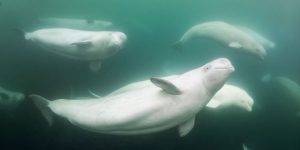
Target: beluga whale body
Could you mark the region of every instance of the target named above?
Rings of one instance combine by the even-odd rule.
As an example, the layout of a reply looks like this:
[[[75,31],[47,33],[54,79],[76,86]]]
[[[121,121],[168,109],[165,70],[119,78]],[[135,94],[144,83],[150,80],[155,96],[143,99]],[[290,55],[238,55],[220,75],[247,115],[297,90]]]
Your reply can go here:
[[[125,34],[121,32],[103,31],[96,32],[92,31],[87,31],[77,30],[62,28],[52,28],[48,29],[42,29],[34,31],[35,32],[25,33],[25,39],[37,45],[46,50],[68,58],[79,60],[90,61],[90,68],[92,71],[96,71],[100,70],[101,66],[101,61],[116,54],[119,50],[123,48],[127,38]]]
[[[131,135],[152,133],[161,131],[178,126],[179,135],[184,136],[192,130],[195,120],[195,116],[209,101],[212,97],[224,84],[234,70],[234,68],[229,60],[225,58],[219,58],[199,68],[187,72],[180,75],[176,78],[168,80],[161,78],[151,78],[152,85],[144,88],[137,88],[121,93],[100,98],[96,98],[88,100],[70,100],[62,99],[51,101],[37,95],[31,95],[30,97],[51,125],[53,121],[52,113],[60,116],[68,120],[74,125],[87,130],[100,133],[123,135]]]
[[[253,55],[258,57],[262,59],[264,59],[265,55],[266,55],[266,51],[262,45],[250,35],[238,28],[225,22],[219,21],[214,21],[210,22],[207,22],[196,25],[192,27],[185,32],[178,42],[177,41],[174,45],[175,48],[182,48],[182,45],[192,40],[197,39],[204,38],[213,40],[218,42],[234,50],[244,53]]]

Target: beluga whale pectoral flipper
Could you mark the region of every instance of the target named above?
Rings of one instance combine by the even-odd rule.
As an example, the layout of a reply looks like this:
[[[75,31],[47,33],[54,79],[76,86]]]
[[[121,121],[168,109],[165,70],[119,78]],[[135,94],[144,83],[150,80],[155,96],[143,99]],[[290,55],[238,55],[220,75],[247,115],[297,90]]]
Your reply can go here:
[[[151,84],[140,88],[137,86],[131,86],[131,88],[106,96],[97,98],[81,100],[71,100],[61,99],[50,101],[38,95],[31,95],[30,97],[45,117],[51,123],[53,113],[66,119],[74,125],[86,130],[101,133],[121,135],[131,135],[152,133],[162,131],[170,128],[177,127],[180,136],[185,136],[193,129],[195,115],[206,105],[213,96],[224,84],[234,70],[234,68],[229,60],[225,58],[220,58],[206,64],[202,67],[192,70],[173,78],[151,78]]]
[[[56,54],[69,58],[77,60],[81,60],[90,62],[90,68],[92,71],[96,71],[100,70],[101,66],[103,60],[112,56],[116,54],[119,50],[123,48],[126,42],[127,38],[125,34],[121,32],[109,31],[89,31],[77,30],[62,28],[53,28],[49,29],[42,29],[29,33],[25,33],[25,39],[39,46],[43,49]]]
[[[185,44],[193,40],[202,38],[209,39],[216,41],[220,43],[225,46],[237,51],[259,57],[260,59],[264,59],[267,53],[262,44],[257,41],[256,39],[240,29],[232,25],[222,21],[210,21],[212,22],[207,22],[199,24],[196,25],[187,30],[180,39],[180,40],[175,43],[174,46],[176,48],[182,48],[184,44]]]

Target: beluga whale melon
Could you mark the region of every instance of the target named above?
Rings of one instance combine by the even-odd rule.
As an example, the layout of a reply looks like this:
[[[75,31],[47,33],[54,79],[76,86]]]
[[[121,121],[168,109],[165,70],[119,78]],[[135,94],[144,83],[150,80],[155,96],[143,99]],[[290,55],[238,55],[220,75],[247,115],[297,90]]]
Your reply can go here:
[[[184,73],[173,79],[155,78],[151,78],[152,85],[142,88],[135,88],[118,94],[87,100],[73,100],[61,99],[50,101],[38,95],[33,94],[29,96],[40,110],[47,120],[49,124],[53,124],[53,113],[66,119],[74,125],[86,130],[100,133],[122,135],[132,135],[153,133],[165,130],[170,128],[177,127],[180,136],[186,136],[192,129],[195,122],[195,116],[209,101],[213,96],[224,84],[234,70],[234,68],[229,60],[225,58],[220,58],[210,62],[199,68]]]
[[[250,35],[238,28],[225,22],[219,21],[210,21],[212,22],[207,22],[196,25],[187,30],[180,39],[180,40],[176,42],[173,46],[176,48],[182,48],[184,44],[185,44],[193,40],[202,38],[209,39],[213,40],[232,49],[243,53],[250,54],[257,57],[263,60],[266,54],[266,51],[262,45]]]
[[[65,57],[77,60],[81,60],[90,62],[90,68],[92,71],[96,71],[100,70],[102,60],[110,57],[117,53],[121,49],[123,48],[127,38],[125,34],[121,32],[105,31],[90,31],[76,30],[64,28],[51,28],[47,29],[43,29],[37,30],[33,32],[25,33],[25,39],[35,44],[48,51]]]

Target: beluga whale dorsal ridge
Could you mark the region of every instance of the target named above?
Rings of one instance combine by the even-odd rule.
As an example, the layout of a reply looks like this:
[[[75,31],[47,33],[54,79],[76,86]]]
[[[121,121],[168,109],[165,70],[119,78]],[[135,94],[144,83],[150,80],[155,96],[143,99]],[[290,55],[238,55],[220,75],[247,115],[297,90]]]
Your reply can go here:
[[[234,70],[234,68],[229,60],[225,58],[220,58],[210,62],[203,66],[179,75],[175,78],[168,79],[162,78],[151,78],[152,84],[143,88],[133,88],[113,95],[87,100],[71,100],[61,99],[50,101],[40,96],[34,94],[30,96],[36,106],[38,107],[49,123],[52,123],[52,115],[53,113],[68,120],[74,125],[86,130],[101,133],[123,135],[131,135],[152,133],[162,131],[170,128],[177,127],[180,136],[185,136],[191,131],[194,125],[195,116],[209,101],[212,97],[224,84]]]
[[[119,50],[123,48],[126,42],[127,38],[125,34],[121,32],[109,31],[97,31],[99,32],[91,31],[75,30],[71,29],[61,28],[53,28],[49,29],[43,29],[37,30],[33,32],[25,33],[25,39],[35,44],[48,51],[65,57],[78,60],[89,61],[90,63],[90,68],[92,71],[96,71],[100,70],[102,60],[110,57],[116,54]]]
[[[196,25],[187,30],[180,39],[179,41],[174,44],[175,49],[176,48],[182,48],[182,45],[192,40],[202,38],[210,39],[218,42],[225,46],[237,51],[240,52],[253,55],[258,57],[262,59],[264,59],[265,55],[266,55],[266,51],[262,45],[250,35],[238,28],[225,22],[221,21],[210,21],[212,22],[207,22],[199,24]]]
[[[37,24],[41,24],[43,27],[60,28],[68,28],[73,29],[94,31],[105,30],[112,27],[113,26],[112,22],[104,20],[92,19],[88,19],[70,18],[63,18],[51,17],[47,17],[45,18],[41,18],[37,19]]]

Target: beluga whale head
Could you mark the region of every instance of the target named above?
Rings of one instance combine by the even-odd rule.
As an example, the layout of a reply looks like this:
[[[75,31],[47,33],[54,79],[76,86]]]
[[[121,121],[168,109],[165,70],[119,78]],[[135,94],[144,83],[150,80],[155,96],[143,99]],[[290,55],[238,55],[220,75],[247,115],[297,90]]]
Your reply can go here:
[[[124,33],[120,32],[112,32],[111,34],[111,38],[108,44],[109,49],[107,51],[107,56],[109,56],[113,55],[123,48],[127,40],[127,36]]]
[[[245,43],[247,44],[243,45],[243,48],[247,50],[247,52],[248,52],[253,55],[256,56],[262,60],[264,60],[264,59],[267,54],[267,53],[264,47],[259,43],[255,41],[256,42]]]
[[[208,63],[204,66],[200,68],[203,73],[203,78],[205,78],[205,80],[203,80],[203,83],[207,90],[211,92],[209,93],[214,93],[218,91],[224,84],[225,82],[229,77],[232,72],[234,72],[235,69],[231,63],[227,58],[218,58],[220,59],[216,59]]]

